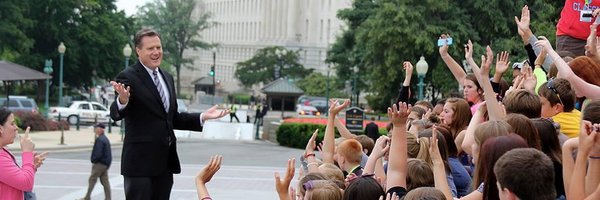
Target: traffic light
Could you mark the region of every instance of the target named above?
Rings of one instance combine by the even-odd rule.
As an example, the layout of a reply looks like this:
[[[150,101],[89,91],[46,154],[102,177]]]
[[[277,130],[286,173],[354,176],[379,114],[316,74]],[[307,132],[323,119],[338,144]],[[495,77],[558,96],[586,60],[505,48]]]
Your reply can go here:
[[[211,66],[209,74],[209,76],[214,77],[215,73],[215,67],[213,66]]]

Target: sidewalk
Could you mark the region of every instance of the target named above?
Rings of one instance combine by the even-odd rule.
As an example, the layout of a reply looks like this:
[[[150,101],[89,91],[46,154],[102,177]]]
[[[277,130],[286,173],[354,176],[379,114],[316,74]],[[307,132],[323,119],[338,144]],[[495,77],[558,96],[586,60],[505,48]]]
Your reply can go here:
[[[79,131],[75,130],[74,126],[69,130],[64,132],[64,144],[60,144],[61,138],[61,131],[53,131],[31,132],[29,134],[32,140],[35,144],[35,151],[37,152],[59,150],[92,148],[94,143],[95,137],[92,126],[81,126]],[[105,135],[109,138],[112,147],[118,146],[122,146],[120,128],[112,126],[112,133],[108,133],[108,127],[105,131]],[[17,138],[14,143],[7,146],[8,149],[13,153],[21,152],[20,143]],[[24,134],[18,134],[21,136]]]

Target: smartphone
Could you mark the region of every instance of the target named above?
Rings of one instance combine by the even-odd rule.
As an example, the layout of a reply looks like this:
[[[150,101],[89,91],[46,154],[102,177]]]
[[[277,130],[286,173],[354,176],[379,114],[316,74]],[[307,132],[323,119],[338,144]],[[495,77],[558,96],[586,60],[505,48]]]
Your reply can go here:
[[[448,38],[444,39],[438,39],[438,47],[439,47],[443,46],[446,41],[448,46],[449,46],[453,43],[453,39],[451,38]]]
[[[592,16],[593,18],[592,11],[590,10],[581,10],[580,13],[580,21],[583,22],[592,22]]]

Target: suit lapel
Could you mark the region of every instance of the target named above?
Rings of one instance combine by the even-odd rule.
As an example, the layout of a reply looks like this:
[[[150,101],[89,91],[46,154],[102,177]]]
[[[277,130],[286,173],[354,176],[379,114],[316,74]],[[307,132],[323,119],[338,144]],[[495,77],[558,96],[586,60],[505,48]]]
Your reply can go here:
[[[157,89],[152,78],[148,73],[141,63],[140,64],[138,60],[138,64],[136,69],[138,77],[139,77],[143,84],[148,90],[154,96],[155,102],[157,105],[155,110],[160,111],[164,114],[164,111],[163,104]]]

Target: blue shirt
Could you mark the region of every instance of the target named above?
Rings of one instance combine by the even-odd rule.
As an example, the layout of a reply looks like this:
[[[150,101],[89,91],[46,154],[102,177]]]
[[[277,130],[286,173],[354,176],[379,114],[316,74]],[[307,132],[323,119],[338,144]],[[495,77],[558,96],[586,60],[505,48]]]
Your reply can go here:
[[[96,138],[93,148],[91,158],[91,162],[95,164],[96,163],[100,163],[105,165],[108,167],[110,167],[112,161],[112,157],[111,152],[110,143],[107,137],[103,134],[102,134]]]
[[[448,162],[451,172],[451,176],[452,174],[454,184],[456,187],[458,197],[462,197],[468,195],[470,192],[471,181],[472,181],[470,176],[468,172],[465,168],[457,158],[448,158]]]

